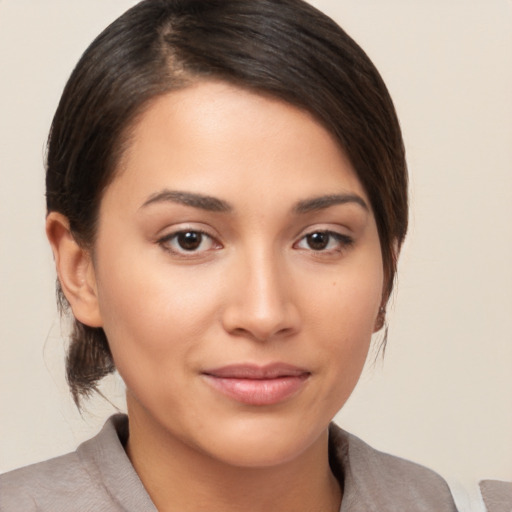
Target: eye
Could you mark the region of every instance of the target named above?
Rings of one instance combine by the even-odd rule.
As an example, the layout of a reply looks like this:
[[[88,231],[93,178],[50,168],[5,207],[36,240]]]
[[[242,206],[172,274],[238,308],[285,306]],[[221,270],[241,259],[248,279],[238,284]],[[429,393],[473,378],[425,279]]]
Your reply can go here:
[[[158,242],[164,249],[170,252],[183,255],[190,254],[198,254],[220,247],[220,244],[216,243],[214,239],[206,233],[198,230],[191,230],[183,230],[172,233],[160,239]]]
[[[340,251],[348,246],[352,245],[353,241],[351,237],[332,231],[316,231],[306,235],[300,239],[296,245],[296,247],[300,249],[311,250],[317,252],[331,252]]]

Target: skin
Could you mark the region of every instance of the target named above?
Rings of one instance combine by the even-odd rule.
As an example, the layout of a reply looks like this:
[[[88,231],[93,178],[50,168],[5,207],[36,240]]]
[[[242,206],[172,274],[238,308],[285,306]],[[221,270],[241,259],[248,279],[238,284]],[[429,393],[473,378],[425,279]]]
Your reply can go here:
[[[70,235],[66,219],[54,212],[48,216],[47,231],[54,250],[61,283],[75,315],[82,323],[104,327],[118,371],[126,382],[130,430],[127,452],[158,510],[339,510],[341,492],[328,466],[327,425],[349,397],[361,373],[382,300],[383,274],[379,237],[368,198],[346,156],[329,133],[307,113],[281,101],[218,82],[202,82],[156,99],[134,126],[130,144],[119,165],[116,176],[103,195],[93,256],[77,246]],[[210,369],[240,363],[262,366],[276,361],[304,369],[306,377],[294,394],[271,405],[245,404],[216,390],[203,374]],[[215,198],[207,202],[184,196],[182,192]],[[182,247],[186,232],[199,244]]]

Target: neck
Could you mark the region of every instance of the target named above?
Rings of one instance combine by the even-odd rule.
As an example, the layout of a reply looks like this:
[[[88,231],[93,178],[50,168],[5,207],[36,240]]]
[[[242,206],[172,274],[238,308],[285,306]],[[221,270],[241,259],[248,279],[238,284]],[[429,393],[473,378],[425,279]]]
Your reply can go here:
[[[316,442],[293,460],[276,466],[260,468],[234,466],[218,460],[185,444],[154,424],[149,423],[136,415],[130,414],[130,432],[127,448],[127,453],[135,469],[159,512],[184,511],[229,512],[233,511],[260,512],[271,510],[289,512],[339,512],[341,493],[338,483],[330,469],[328,461],[328,434],[327,429]]]

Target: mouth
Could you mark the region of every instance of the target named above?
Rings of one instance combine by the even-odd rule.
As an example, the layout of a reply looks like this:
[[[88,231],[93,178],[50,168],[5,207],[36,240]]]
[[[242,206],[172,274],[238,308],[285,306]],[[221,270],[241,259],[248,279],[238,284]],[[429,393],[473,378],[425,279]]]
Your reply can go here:
[[[240,403],[251,405],[274,405],[284,401],[299,393],[311,375],[309,371],[292,365],[281,363],[276,363],[262,366],[248,364],[230,365],[204,371],[202,374],[207,384],[214,390]]]

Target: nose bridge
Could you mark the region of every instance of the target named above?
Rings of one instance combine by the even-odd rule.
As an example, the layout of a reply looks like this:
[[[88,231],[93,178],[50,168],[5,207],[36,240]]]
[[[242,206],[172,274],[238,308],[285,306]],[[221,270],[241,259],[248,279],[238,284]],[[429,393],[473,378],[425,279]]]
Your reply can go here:
[[[284,281],[283,269],[278,257],[269,249],[261,249],[246,257],[246,267],[248,288],[246,299],[250,308],[254,310],[255,313],[265,317],[277,312],[284,304],[285,300],[285,290],[282,289],[282,281]]]
[[[243,252],[238,259],[236,276],[238,280],[236,284],[237,290],[229,307],[226,316],[226,325],[230,331],[249,334],[256,339],[263,340],[270,338],[278,334],[290,333],[297,328],[298,318],[290,288],[287,284],[288,276],[285,261],[271,247],[260,244],[255,246],[251,244],[252,248]]]

